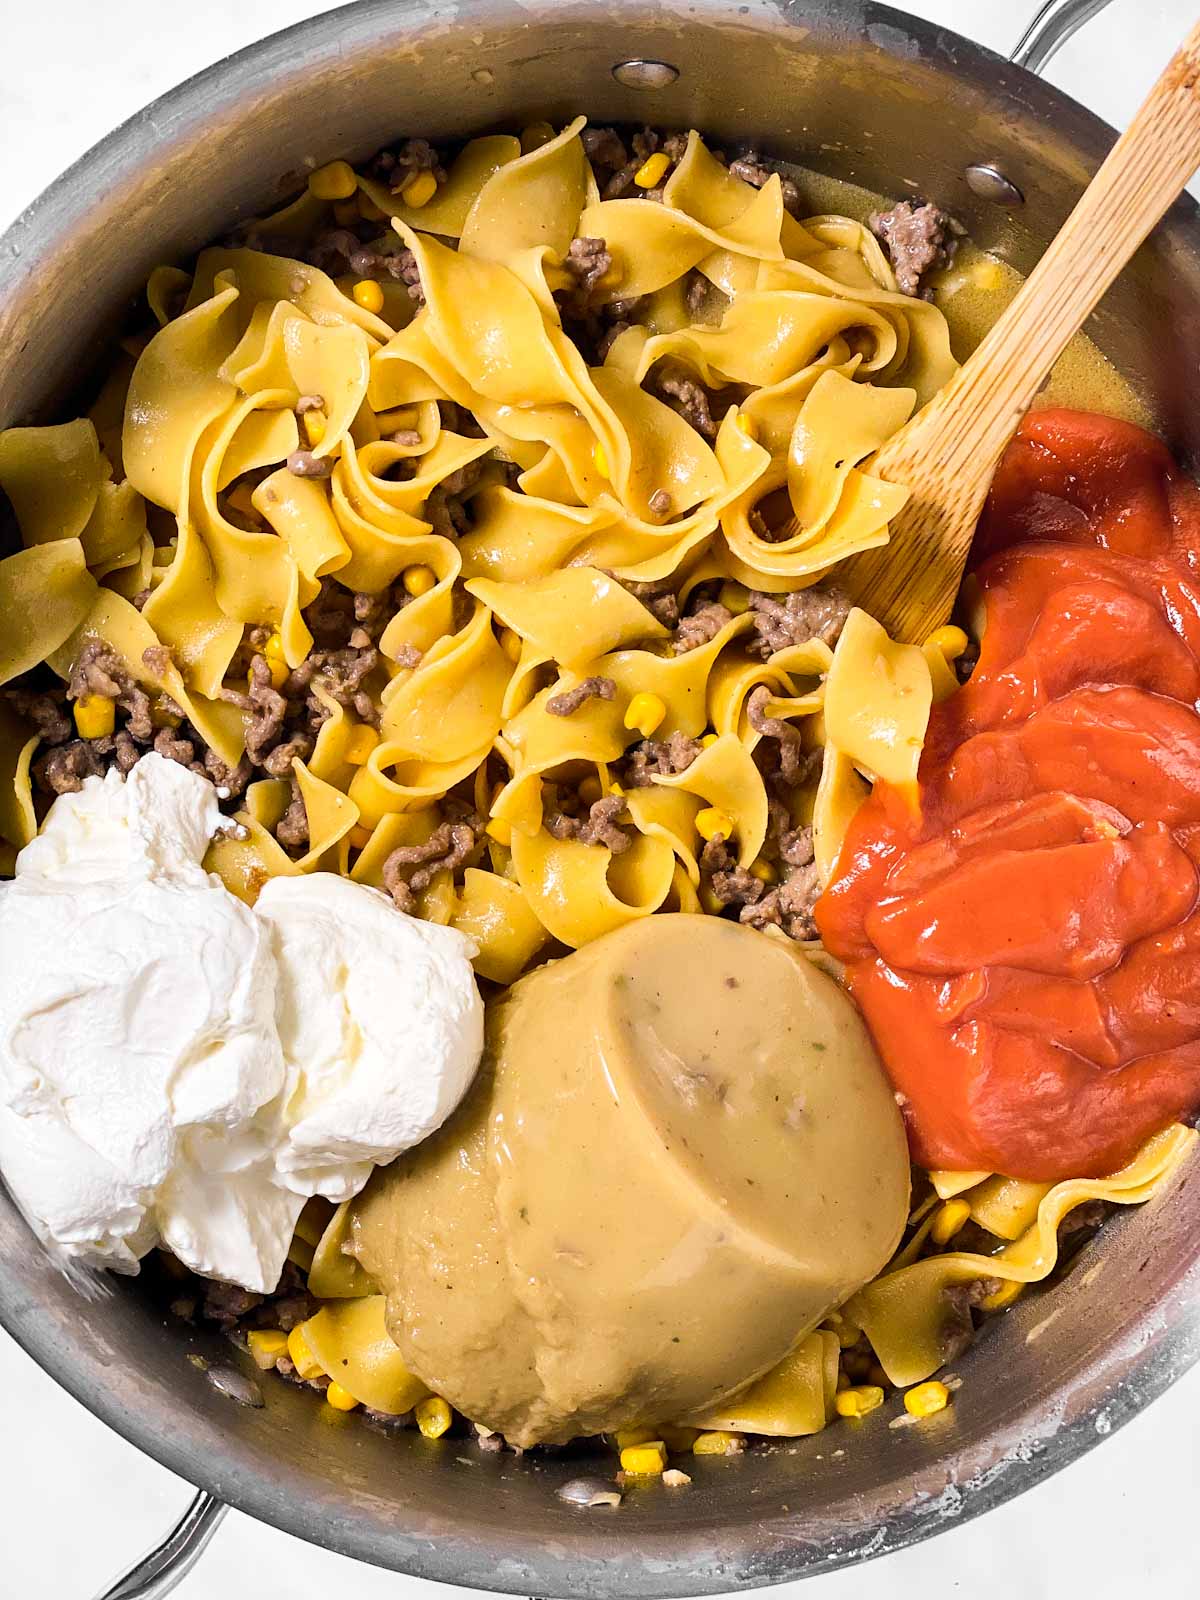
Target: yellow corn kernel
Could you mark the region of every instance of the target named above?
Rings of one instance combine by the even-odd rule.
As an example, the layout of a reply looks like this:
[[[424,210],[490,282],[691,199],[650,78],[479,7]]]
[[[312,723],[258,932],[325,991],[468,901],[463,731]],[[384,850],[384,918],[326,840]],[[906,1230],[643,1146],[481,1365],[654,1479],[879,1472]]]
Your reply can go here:
[[[543,146],[555,137],[555,130],[549,122],[541,121],[530,125],[521,132],[520,141],[522,152],[527,154]]]
[[[954,625],[946,625],[935,630],[925,642],[926,646],[939,651],[947,661],[953,661],[963,654],[969,642],[968,637],[964,630]]]
[[[986,257],[976,264],[973,273],[974,282],[978,288],[987,291],[995,290],[1001,287],[1003,283],[1003,276],[999,263],[993,259]]]
[[[604,478],[609,479],[611,475],[607,454],[602,443],[597,442],[593,451],[593,461],[597,470]]]
[[[640,692],[633,696],[626,710],[623,721],[626,729],[635,730],[641,734],[643,738],[649,738],[663,722],[667,713],[667,707],[663,699],[654,693]]]
[[[726,812],[714,807],[708,807],[701,810],[695,818],[695,824],[700,837],[708,841],[719,835],[727,839],[732,835],[734,828],[734,821]]]
[[[452,1412],[448,1403],[440,1397],[430,1396],[416,1404],[414,1413],[420,1433],[428,1439],[437,1439],[447,1432],[452,1422]]]
[[[360,216],[365,220],[378,222],[386,219],[386,214],[371,198],[365,191],[360,190],[357,197],[357,206]]]
[[[728,581],[723,583],[718,595],[719,603],[737,616],[749,610],[749,599],[747,591],[743,585]]]
[[[955,1198],[942,1203],[935,1215],[930,1232],[931,1240],[938,1245],[945,1245],[958,1233],[970,1217],[971,1209],[969,1202],[961,1198]]]
[[[599,779],[595,777],[587,777],[579,784],[578,793],[580,800],[590,806],[601,800],[603,793]]]
[[[287,1337],[287,1353],[301,1378],[310,1379],[323,1375],[323,1369],[311,1350],[303,1330],[303,1324],[299,1324],[290,1331]]]
[[[308,178],[308,189],[314,198],[327,201],[347,200],[356,193],[358,185],[354,171],[346,161],[335,161],[313,171]]]
[[[335,202],[333,209],[335,221],[342,227],[351,227],[360,219],[360,212],[354,197]]]
[[[712,915],[720,915],[725,907],[723,901],[718,898],[709,881],[703,879],[697,893],[703,912]]]
[[[411,208],[417,209],[426,205],[436,194],[438,185],[434,174],[428,170],[423,170],[412,175],[402,186],[401,195],[405,203]]]
[[[633,1476],[660,1476],[665,1469],[668,1457],[665,1444],[659,1440],[635,1445],[621,1450],[620,1461],[622,1471]]]
[[[522,639],[516,631],[508,627],[503,627],[500,632],[499,641],[504,654],[515,664],[519,661],[522,651]]]
[[[757,439],[757,429],[752,418],[739,410],[734,422],[742,433],[752,440]]]
[[[719,736],[714,732],[703,735],[700,741],[702,748],[708,749],[717,742]]]
[[[75,701],[73,713],[77,731],[82,739],[92,739],[109,736],[113,733],[115,724],[115,704],[113,700],[94,694],[88,694]]]
[[[354,730],[346,746],[345,759],[350,763],[357,766],[363,765],[381,740],[377,730],[365,723]]]
[[[619,1452],[644,1444],[654,1442],[659,1439],[659,1430],[651,1426],[632,1426],[616,1431],[615,1440]]]
[[[327,429],[327,420],[322,410],[314,409],[304,413],[301,419],[301,423],[309,448],[319,445],[325,437]]]
[[[256,1365],[260,1370],[270,1370],[274,1368],[279,1357],[286,1352],[288,1340],[286,1334],[281,1330],[252,1330],[247,1335],[249,1348]]]
[[[384,306],[384,293],[379,283],[371,279],[361,279],[354,286],[352,291],[353,299],[363,309],[374,314],[379,314]]]
[[[848,1388],[836,1394],[834,1402],[837,1414],[843,1417],[856,1418],[864,1416],[882,1404],[884,1400],[884,1391],[879,1385],[861,1385]]]
[[[325,1392],[325,1399],[330,1406],[339,1411],[348,1412],[357,1408],[360,1402],[347,1390],[335,1381],[330,1383]]]
[[[904,1393],[904,1404],[907,1411],[915,1417],[928,1417],[945,1409],[950,1402],[950,1392],[945,1384],[937,1380],[931,1380],[918,1384]]]
[[[404,569],[402,576],[403,587],[410,596],[419,597],[428,593],[436,586],[437,580],[436,574],[429,566],[415,565]]]
[[[743,1435],[723,1430],[701,1432],[692,1444],[692,1453],[699,1456],[710,1455],[724,1456],[741,1453],[746,1445]]]
[[[511,846],[512,836],[512,826],[510,822],[501,818],[491,818],[486,825],[485,832],[496,842],[507,848]]]
[[[670,166],[670,158],[664,153],[660,152],[649,157],[634,175],[634,181],[637,186],[644,189],[652,189],[660,183]]]
[[[1027,1286],[1019,1281],[1007,1280],[995,1292],[979,1302],[981,1310],[990,1312],[1004,1309],[1016,1301]]]
[[[751,865],[749,870],[752,875],[765,885],[771,885],[776,881],[777,875],[774,865],[759,856]]]
[[[261,651],[268,660],[285,661],[285,653],[282,639],[280,634],[277,630],[273,630],[268,637]]]
[[[351,847],[358,850],[364,849],[372,837],[372,830],[360,824],[356,824],[348,833],[348,841]]]

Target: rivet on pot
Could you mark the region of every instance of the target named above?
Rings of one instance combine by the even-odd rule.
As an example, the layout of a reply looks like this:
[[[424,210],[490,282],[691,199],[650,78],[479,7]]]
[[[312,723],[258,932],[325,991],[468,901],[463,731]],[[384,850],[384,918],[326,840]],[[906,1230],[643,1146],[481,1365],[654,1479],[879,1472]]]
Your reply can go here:
[[[969,164],[965,170],[965,178],[972,192],[981,198],[1006,207],[1016,207],[1024,204],[1025,198],[1020,188],[1014,183],[992,162]]]
[[[624,86],[638,89],[655,90],[667,87],[679,78],[679,69],[669,63],[655,60],[634,59],[616,64],[612,70],[614,78]]]

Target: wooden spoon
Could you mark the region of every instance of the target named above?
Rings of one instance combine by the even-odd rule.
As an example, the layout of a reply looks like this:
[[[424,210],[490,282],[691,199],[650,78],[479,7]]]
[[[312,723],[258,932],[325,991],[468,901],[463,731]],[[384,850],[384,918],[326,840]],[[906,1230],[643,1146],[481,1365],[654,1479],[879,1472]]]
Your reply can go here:
[[[918,643],[947,621],[963,575],[975,527],[999,459],[1058,357],[1200,164],[1200,22],[1185,39],[1058,234],[1007,309],[944,389],[877,452],[869,469],[879,477],[911,488],[910,500],[891,524],[889,544],[851,559],[841,570],[838,581],[898,639]]]

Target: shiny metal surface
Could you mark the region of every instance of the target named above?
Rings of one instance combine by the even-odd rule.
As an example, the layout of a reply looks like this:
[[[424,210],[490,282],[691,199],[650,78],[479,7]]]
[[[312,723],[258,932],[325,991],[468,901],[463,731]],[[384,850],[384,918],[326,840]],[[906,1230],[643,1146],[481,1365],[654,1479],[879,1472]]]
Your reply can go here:
[[[1034,72],[1040,72],[1058,50],[1077,31],[1110,4],[1112,0],[1046,0],[1034,16],[1013,51],[1011,61]]]
[[[1012,207],[1024,204],[1024,194],[994,163],[971,163],[965,168],[964,175],[969,188],[978,197],[999,205]]]
[[[942,29],[858,0],[462,0],[365,0],[257,45],[151,105],[64,176],[0,240],[0,424],[51,411],[69,396],[150,267],[188,252],[294,187],[303,163],[371,149],[400,132],[444,135],[586,110],[599,119],[695,124],[890,194],[922,189],[958,214],[979,240],[1026,270],[1063,219],[1113,138],[1097,119],[1026,72]],[[890,1429],[897,1403],[862,1426],[804,1440],[734,1459],[696,1459],[686,1495],[638,1488],[616,1512],[578,1509],[555,1498],[558,1485],[604,1465],[579,1456],[484,1456],[462,1441],[383,1436],[282,1383],[264,1383],[265,1407],[241,1407],[214,1389],[186,1354],[228,1361],[226,1343],[171,1320],[134,1280],[85,1306],[37,1251],[8,1202],[0,1203],[0,1319],[40,1364],[102,1419],[187,1480],[261,1518],[355,1558],[462,1585],[544,1596],[677,1596],[743,1589],[829,1570],[904,1546],[988,1509],[1068,1463],[1147,1404],[1200,1356],[1200,1183],[1187,1171],[1156,1204],[1111,1223],[1049,1294],[1027,1295],[959,1364],[964,1383],[950,1410],[917,1426]],[[1193,203],[1181,200],[1093,319],[1093,336],[1150,398],[1174,447],[1195,456],[1200,422],[1191,394],[1200,346],[1200,228]],[[991,160],[1027,193],[1026,206],[1009,211],[971,194],[963,168]],[[635,59],[669,61],[680,77],[651,96],[614,80],[613,66]]]
[[[203,1491],[197,1494],[183,1515],[162,1541],[125,1572],[117,1581],[97,1596],[97,1600],[163,1600],[175,1590],[196,1564],[215,1533],[229,1507]]]

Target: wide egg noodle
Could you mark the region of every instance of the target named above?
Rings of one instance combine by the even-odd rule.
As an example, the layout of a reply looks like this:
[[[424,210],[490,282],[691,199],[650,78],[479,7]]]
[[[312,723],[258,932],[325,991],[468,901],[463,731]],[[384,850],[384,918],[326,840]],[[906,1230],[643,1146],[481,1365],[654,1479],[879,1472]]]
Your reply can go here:
[[[737,842],[739,864],[746,868],[756,859],[765,840],[768,820],[768,804],[762,777],[745,744],[733,734],[724,734],[700,753],[684,771],[673,776],[655,776],[654,783],[663,787],[681,789],[698,796],[709,806],[727,814],[733,823],[731,838]]]
[[[88,418],[50,427],[12,428],[0,433],[0,488],[11,503],[25,547],[81,537],[95,509],[101,486],[112,473],[108,463],[102,456],[95,427]]]
[[[989,1256],[953,1251],[904,1264],[899,1270],[888,1270],[851,1299],[844,1308],[847,1316],[865,1331],[889,1380],[903,1386],[925,1380],[943,1364],[951,1308],[945,1290],[984,1278],[1029,1285],[1047,1277],[1058,1262],[1058,1228],[1071,1210],[1092,1199],[1120,1205],[1140,1204],[1168,1185],[1170,1178],[1196,1144],[1197,1132],[1177,1124],[1152,1137],[1125,1168],[1108,1178],[1067,1180],[1050,1188],[1037,1207],[1036,1219],[1020,1236]]]
[[[663,840],[638,834],[624,853],[615,856],[606,846],[589,846],[574,840],[556,840],[543,829],[533,835],[514,830],[512,857],[517,880],[532,910],[551,936],[575,949],[636,919],[652,914],[662,906],[672,886],[675,860],[671,846]]]
[[[0,685],[8,682],[44,661],[66,641],[90,613],[98,591],[95,580],[88,571],[82,543],[77,537],[32,545],[0,561],[0,613],[6,621],[0,639]]]
[[[466,582],[465,589],[493,611],[503,624],[566,668],[580,668],[593,658],[641,640],[664,639],[669,633],[634,596],[603,572],[589,566],[570,567],[540,579],[512,584],[482,578]]]
[[[547,942],[548,934],[518,882],[496,873],[468,867],[465,871],[463,885],[457,896],[450,925],[470,939],[477,949],[472,964],[478,976],[503,985],[510,985],[531,965]]]
[[[39,741],[36,734],[32,735],[26,723],[0,697],[0,839],[15,850],[21,849],[33,839],[37,831],[37,823],[31,791],[30,764]]]
[[[524,251],[543,246],[563,257],[576,233],[587,195],[588,166],[578,134],[587,120],[580,115],[554,139],[518,159],[498,167],[479,192],[464,222],[459,250],[480,259],[508,262]],[[430,231],[422,219],[412,225]]]
[[[398,1348],[385,1330],[383,1294],[362,1298],[333,1300],[300,1325],[306,1344],[323,1371],[330,1375],[362,1405],[387,1415],[403,1415],[430,1392],[404,1365]]]
[[[384,215],[431,234],[458,240],[478,198],[494,175],[521,156],[520,140],[510,135],[491,135],[469,141],[450,166],[446,181],[423,207],[413,208],[381,182],[368,176],[358,175],[359,187]]]
[[[387,699],[382,721],[383,737],[402,745],[409,754],[448,764],[490,746],[500,731],[504,696],[514,666],[500,646],[492,626],[492,615],[485,605],[478,603],[471,619],[459,633],[430,650],[418,669],[405,679]]]
[[[887,781],[913,794],[932,700],[932,686],[928,665],[919,647],[893,642],[879,623],[858,607],[851,610],[838,642],[826,685],[824,711],[828,743],[838,749],[868,778]]]

